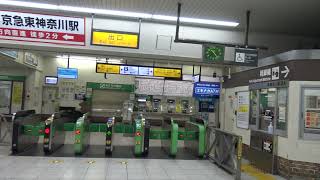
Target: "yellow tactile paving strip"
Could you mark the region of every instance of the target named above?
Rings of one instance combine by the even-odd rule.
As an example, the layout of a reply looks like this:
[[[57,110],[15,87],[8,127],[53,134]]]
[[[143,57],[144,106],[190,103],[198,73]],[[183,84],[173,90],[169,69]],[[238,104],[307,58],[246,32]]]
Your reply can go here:
[[[249,164],[242,164],[241,167],[242,172],[243,172],[249,175],[254,177],[258,180],[277,180],[272,175],[263,173],[263,172],[255,168]]]

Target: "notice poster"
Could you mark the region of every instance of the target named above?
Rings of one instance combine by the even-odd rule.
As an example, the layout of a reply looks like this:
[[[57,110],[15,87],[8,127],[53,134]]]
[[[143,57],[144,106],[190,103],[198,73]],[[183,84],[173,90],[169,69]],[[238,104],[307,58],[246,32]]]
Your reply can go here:
[[[21,110],[22,106],[23,96],[23,82],[13,82],[12,89],[12,99],[11,103],[12,101],[11,108],[11,113],[14,113]]]
[[[237,118],[236,116],[237,127],[240,128],[248,129],[249,127],[249,92],[238,92],[238,96],[237,105],[238,109],[237,110]]]

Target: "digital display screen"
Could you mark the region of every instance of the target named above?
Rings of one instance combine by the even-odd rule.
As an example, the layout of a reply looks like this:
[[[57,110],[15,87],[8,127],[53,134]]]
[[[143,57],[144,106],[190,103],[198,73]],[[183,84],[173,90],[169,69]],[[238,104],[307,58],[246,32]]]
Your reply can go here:
[[[153,76],[153,67],[139,67],[139,75],[142,76]]]
[[[120,66],[120,74],[127,75],[138,75],[139,70],[138,66]]]
[[[45,84],[56,85],[58,82],[58,78],[56,77],[50,76],[46,76],[45,79]]]
[[[78,77],[78,69],[74,68],[64,68],[58,67],[57,72],[58,78],[73,79],[77,79]]]

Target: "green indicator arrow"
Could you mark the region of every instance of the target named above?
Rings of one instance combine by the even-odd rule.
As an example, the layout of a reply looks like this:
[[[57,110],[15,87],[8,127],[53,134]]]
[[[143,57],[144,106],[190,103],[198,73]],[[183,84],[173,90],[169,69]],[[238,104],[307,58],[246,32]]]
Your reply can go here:
[[[110,136],[112,134],[111,131],[107,131],[107,135]]]

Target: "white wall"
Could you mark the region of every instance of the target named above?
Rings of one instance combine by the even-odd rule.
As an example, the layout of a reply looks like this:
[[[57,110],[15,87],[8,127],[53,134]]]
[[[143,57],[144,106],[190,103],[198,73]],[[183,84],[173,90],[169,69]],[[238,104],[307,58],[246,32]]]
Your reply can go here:
[[[243,142],[244,144],[249,145],[250,145],[250,131],[251,130],[247,129],[238,128],[236,124],[236,117],[235,112],[237,108],[237,105],[236,92],[247,91],[248,91],[248,86],[244,86],[242,87],[230,88],[222,90],[223,95],[222,93],[220,100],[220,117],[219,115],[221,122],[221,129],[231,132],[232,132],[240,136],[242,136]]]
[[[318,163],[320,162],[320,140],[305,140],[300,138],[299,134],[300,128],[300,107],[302,104],[300,97],[301,93],[301,87],[305,85],[310,86],[316,86],[320,87],[320,82],[293,81],[291,81],[289,86],[288,121],[288,138],[278,137],[278,154],[279,156],[293,160]]]

